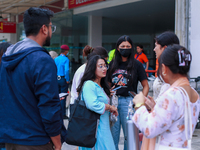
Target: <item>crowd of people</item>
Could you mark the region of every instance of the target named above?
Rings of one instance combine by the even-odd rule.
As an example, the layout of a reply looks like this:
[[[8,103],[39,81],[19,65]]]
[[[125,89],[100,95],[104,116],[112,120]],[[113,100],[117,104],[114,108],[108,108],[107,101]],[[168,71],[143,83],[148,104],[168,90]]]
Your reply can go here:
[[[36,8],[32,7],[25,11],[23,20],[26,36],[24,40],[12,45],[9,43],[1,43],[0,46],[0,104],[0,138],[1,148],[6,147],[7,150],[61,150],[62,143],[66,141],[67,133],[67,129],[64,125],[63,120],[67,118],[66,113],[66,98],[59,97],[59,93],[67,93],[70,80],[72,80],[71,95],[70,103],[73,104],[79,95],[88,109],[96,113],[100,114],[100,118],[96,134],[96,142],[94,148],[82,147],[77,144],[79,150],[118,150],[121,126],[125,135],[129,103],[134,103],[134,114],[131,119],[143,135],[141,150],[169,150],[171,146],[175,150],[179,150],[187,148],[191,150],[191,140],[197,121],[200,110],[200,102],[198,93],[190,87],[188,74],[192,58],[191,53],[184,47],[180,45],[178,37],[172,32],[167,31],[155,37],[155,46],[157,78],[155,79],[153,87],[153,97],[148,96],[149,88],[146,72],[149,66],[149,61],[144,53],[142,45],[137,45],[137,54],[135,51],[134,43],[128,35],[121,36],[116,42],[115,48],[112,52],[112,59],[109,58],[107,50],[103,47],[99,46],[93,47],[86,45],[83,50],[83,57],[87,57],[87,61],[76,70],[73,79],[69,79],[69,60],[67,56],[70,48],[66,45],[62,45],[60,55],[58,55],[53,52],[49,53],[43,46],[50,46],[50,40],[55,29],[51,21],[51,17],[53,17],[53,12],[47,9]],[[133,98],[129,95],[130,91],[138,93],[138,82],[141,82],[143,89],[142,91]],[[113,106],[111,100],[114,93],[117,97],[118,101],[118,106]],[[109,118],[111,114],[117,117],[116,122],[111,127]],[[124,150],[127,150],[127,139],[124,139]],[[117,88],[116,92],[113,91]]]

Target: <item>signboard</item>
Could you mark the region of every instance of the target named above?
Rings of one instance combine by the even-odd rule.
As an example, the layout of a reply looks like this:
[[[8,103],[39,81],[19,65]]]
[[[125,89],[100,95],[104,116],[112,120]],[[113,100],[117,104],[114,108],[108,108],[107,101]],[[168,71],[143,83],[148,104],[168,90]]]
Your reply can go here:
[[[69,9],[74,8],[81,6],[86,5],[97,2],[103,1],[105,0],[68,0],[68,7]]]
[[[0,22],[0,33],[16,33],[16,23],[14,22]]]

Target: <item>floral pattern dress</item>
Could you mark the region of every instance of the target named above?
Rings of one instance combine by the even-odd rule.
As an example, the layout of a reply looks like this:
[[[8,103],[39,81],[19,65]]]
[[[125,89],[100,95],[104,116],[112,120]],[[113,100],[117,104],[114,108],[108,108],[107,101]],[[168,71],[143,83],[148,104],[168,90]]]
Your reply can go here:
[[[162,145],[180,148],[186,148],[187,146],[187,141],[185,135],[184,114],[184,105],[185,105],[183,92],[179,90],[179,89],[175,87],[172,87],[166,91],[161,95],[157,101],[157,103],[151,113],[148,112],[145,106],[140,107],[135,113],[133,117],[132,118],[133,121],[136,125],[142,132],[147,138],[153,138],[159,135],[161,136],[161,139],[160,144]],[[193,131],[194,131],[197,121],[200,109],[200,102],[199,97],[198,99],[195,103],[191,103],[189,104],[191,108],[192,118],[192,125]]]

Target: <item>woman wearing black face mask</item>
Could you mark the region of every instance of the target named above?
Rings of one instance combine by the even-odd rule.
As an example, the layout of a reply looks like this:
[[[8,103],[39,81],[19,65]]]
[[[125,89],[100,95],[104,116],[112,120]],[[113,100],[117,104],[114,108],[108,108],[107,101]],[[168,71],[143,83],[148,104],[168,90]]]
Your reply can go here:
[[[133,98],[129,96],[128,91],[133,91],[137,94],[137,89],[138,81],[140,81],[143,87],[143,94],[146,95],[148,94],[149,88],[146,74],[142,64],[134,58],[134,51],[133,46],[134,48],[132,41],[129,36],[124,35],[119,38],[116,44],[115,57],[111,63],[110,64],[109,76],[112,87],[115,86],[115,88],[119,86],[121,86],[121,88],[117,90],[116,94],[118,97],[118,113],[119,113],[117,122],[114,125],[111,129],[113,137],[115,144],[116,150],[119,150],[118,147],[120,132],[121,126],[122,124],[123,132],[125,135],[126,119],[128,112],[128,106],[130,102]],[[127,150],[127,146],[125,141],[124,144],[124,150]]]

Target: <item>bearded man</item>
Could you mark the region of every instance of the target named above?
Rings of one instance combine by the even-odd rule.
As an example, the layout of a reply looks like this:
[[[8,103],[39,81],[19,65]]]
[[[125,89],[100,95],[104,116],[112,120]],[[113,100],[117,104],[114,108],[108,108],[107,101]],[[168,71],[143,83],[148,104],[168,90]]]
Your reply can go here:
[[[1,120],[0,127],[0,143],[6,143],[6,149],[9,150],[54,150],[61,150],[61,141],[65,141],[66,130],[63,124],[62,115],[62,111],[58,92],[57,81],[56,65],[46,49],[42,48],[42,46],[49,46],[51,37],[56,28],[51,21],[51,17],[53,17],[53,12],[47,9],[35,8],[32,7],[25,11],[23,20],[26,36],[24,40],[10,46],[2,58],[2,62],[0,68],[0,104],[0,116]]]

